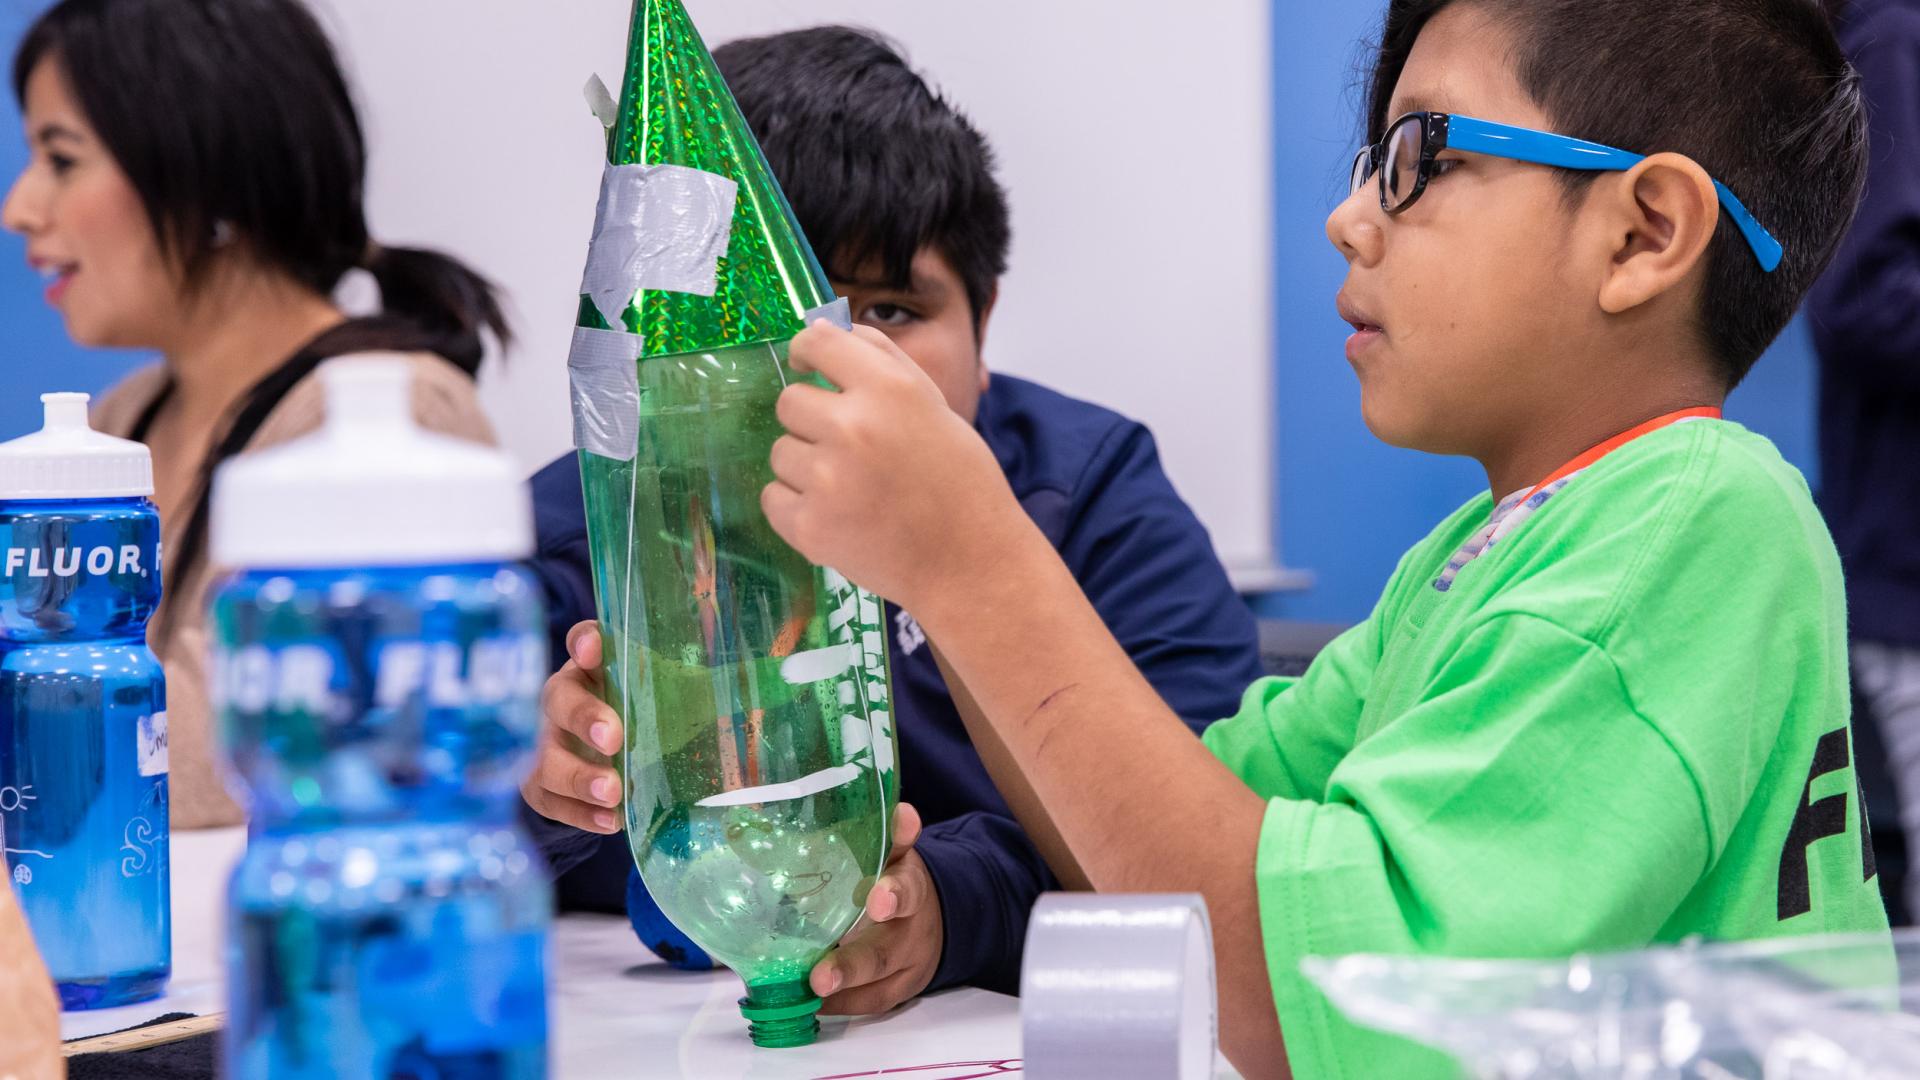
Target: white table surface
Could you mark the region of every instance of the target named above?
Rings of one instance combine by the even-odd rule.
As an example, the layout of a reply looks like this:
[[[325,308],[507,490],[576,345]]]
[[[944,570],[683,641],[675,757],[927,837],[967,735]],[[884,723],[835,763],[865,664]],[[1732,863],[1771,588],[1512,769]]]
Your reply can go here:
[[[925,997],[883,1016],[857,1019],[823,1018],[820,1040],[808,1047],[765,1051],[752,1046],[736,1004],[744,988],[732,972],[689,973],[673,970],[641,946],[624,919],[614,916],[568,915],[556,921],[552,941],[549,998],[553,1076],[558,1080],[598,1080],[602,1078],[697,1077],[703,1080],[807,1080],[904,1075],[917,1080],[951,1080],[1019,1074],[1019,999],[987,991],[965,988]],[[245,846],[245,831],[235,828],[172,835],[173,973],[167,993],[155,1001],[114,1009],[62,1014],[62,1036],[68,1040],[124,1029],[173,1011],[204,1014],[224,1011],[223,924],[225,882]],[[1220,1077],[1235,1076],[1221,1061]]]
[[[732,972],[686,973],[665,966],[641,947],[623,918],[570,916],[560,920],[554,943],[555,978],[550,996],[556,1078],[696,1077],[723,1080],[813,1080],[825,1077],[866,1077],[912,1067],[914,1080],[936,1080],[1017,1072],[1020,1049],[1018,998],[963,988],[924,998],[879,1018],[823,1018],[820,1040],[804,1048],[761,1050],[751,1045],[737,1003],[744,988]],[[949,1070],[916,1068],[955,1063]]]

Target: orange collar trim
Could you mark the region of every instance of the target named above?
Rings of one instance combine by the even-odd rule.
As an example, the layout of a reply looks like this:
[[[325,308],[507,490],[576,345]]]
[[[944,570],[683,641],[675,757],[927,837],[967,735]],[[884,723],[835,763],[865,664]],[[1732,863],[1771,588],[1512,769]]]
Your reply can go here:
[[[1724,413],[1719,407],[1695,407],[1674,412],[1652,419],[1607,440],[1582,453],[1555,471],[1528,492],[1528,498],[1552,484],[1590,466],[1611,452],[1645,435],[1683,420],[1696,419],[1720,419]]]

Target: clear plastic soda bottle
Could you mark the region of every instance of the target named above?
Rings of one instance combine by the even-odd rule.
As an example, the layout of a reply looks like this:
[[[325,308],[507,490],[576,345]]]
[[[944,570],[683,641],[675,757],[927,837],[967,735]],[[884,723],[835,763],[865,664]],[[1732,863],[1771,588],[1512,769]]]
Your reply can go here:
[[[397,359],[345,359],[324,365],[328,421],[316,436],[227,463],[216,480],[210,552],[217,565],[238,568],[213,601],[214,685],[226,754],[248,797],[251,839],[230,885],[230,1004],[224,1052],[228,1076],[300,1079],[370,1077],[534,1078],[546,1075],[545,951],[551,909],[543,862],[517,825],[518,783],[529,761],[547,660],[538,584],[511,562],[532,552],[530,500],[510,458],[494,449],[423,432],[411,420],[408,366]]]
[[[148,448],[90,430],[84,394],[48,394],[43,431],[0,445],[0,722],[0,817],[5,818],[5,866],[66,1009],[112,1007],[158,996],[170,974],[168,754],[164,678],[145,636],[161,595],[160,522],[154,504]]]
[[[759,506],[773,444],[782,434],[774,403],[796,376],[787,362],[788,342],[814,318],[847,319],[680,0],[638,0],[570,364],[598,610],[606,645],[606,696],[625,721],[624,775],[627,836],[646,889],[672,924],[747,982],[741,1009],[758,1046],[797,1046],[814,1040],[820,1003],[807,986],[808,972],[856,921],[886,857],[897,790],[888,665],[879,602],[832,570],[811,565],[773,532]]]

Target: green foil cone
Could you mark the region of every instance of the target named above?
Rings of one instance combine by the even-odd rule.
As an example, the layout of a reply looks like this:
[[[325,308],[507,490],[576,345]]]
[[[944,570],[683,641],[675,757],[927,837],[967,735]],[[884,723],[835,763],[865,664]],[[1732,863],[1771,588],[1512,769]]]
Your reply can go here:
[[[789,339],[805,327],[804,314],[834,300],[830,285],[705,45],[679,0],[640,0],[635,7],[617,122],[609,139],[609,161],[615,165],[680,165],[729,179],[739,185],[730,243],[718,269],[718,287],[712,296],[643,289],[622,316],[625,328],[645,339],[643,356],[656,356]],[[608,324],[595,305],[583,299],[581,325],[605,328]]]

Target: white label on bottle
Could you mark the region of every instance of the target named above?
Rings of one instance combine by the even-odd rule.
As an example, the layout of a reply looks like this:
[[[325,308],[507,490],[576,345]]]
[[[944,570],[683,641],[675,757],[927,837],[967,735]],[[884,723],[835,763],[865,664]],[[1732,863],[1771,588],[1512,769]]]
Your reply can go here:
[[[858,780],[862,772],[861,765],[850,763],[825,769],[791,781],[722,792],[699,801],[696,805],[703,807],[725,807],[751,805],[799,799],[833,789]]]
[[[167,715],[164,710],[141,718],[138,723],[138,773],[144,777],[166,775],[169,771],[169,757]]]
[[[781,677],[790,685],[804,685],[835,677],[853,669],[859,663],[861,655],[859,649],[851,643],[832,645],[824,648],[794,653],[783,660],[781,666]]]

